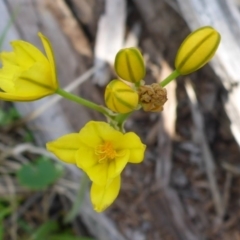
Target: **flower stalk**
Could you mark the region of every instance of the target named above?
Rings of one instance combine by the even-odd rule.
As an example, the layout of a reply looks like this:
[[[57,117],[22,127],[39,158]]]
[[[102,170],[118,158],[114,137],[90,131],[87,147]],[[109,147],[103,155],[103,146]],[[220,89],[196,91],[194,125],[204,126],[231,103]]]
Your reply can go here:
[[[67,99],[82,105],[99,112],[105,115],[110,118],[112,118],[112,117],[109,110],[108,109],[104,107],[94,103],[90,101],[75,95],[65,91],[64,89],[58,88],[55,93]]]
[[[180,73],[176,70],[174,70],[170,75],[161,82],[160,81],[160,86],[163,87],[164,87],[168,84],[173,80],[177,78],[179,75],[180,77]]]

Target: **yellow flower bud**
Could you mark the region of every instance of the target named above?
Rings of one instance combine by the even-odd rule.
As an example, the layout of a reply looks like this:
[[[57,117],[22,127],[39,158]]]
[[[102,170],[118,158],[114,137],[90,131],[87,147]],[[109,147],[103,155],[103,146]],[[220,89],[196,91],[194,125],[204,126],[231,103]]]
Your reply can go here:
[[[105,102],[108,108],[112,110],[113,111],[120,113],[127,113],[132,111],[137,108],[138,102],[138,93],[135,91],[129,86],[120,80],[112,80],[107,86],[106,88],[104,98],[105,96]]]
[[[115,70],[119,77],[125,80],[133,83],[137,83],[144,78],[145,74],[145,66],[142,54],[140,52],[137,48],[131,47],[133,48],[127,48],[120,50],[117,54],[115,58],[115,65],[114,63]]]
[[[219,33],[213,28],[209,26],[205,26],[196,30],[189,35],[183,42],[180,47],[177,53],[175,61],[175,67],[178,72],[182,75],[188,74],[197,70],[203,66],[208,62],[209,62],[215,53],[217,49],[220,42],[221,37]]]

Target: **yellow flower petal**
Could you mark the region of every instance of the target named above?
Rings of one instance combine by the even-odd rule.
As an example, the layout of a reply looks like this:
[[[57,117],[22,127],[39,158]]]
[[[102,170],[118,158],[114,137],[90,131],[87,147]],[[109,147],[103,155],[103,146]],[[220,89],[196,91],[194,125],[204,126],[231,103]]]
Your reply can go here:
[[[94,210],[98,212],[102,212],[103,211],[112,204],[114,200],[115,200],[119,193],[121,182],[120,176],[117,176],[109,185],[101,186],[98,185],[94,183],[92,185],[90,193],[91,201],[94,207]]]
[[[61,160],[68,163],[72,163],[74,164],[76,162],[75,157],[76,153],[79,148],[79,136],[77,133],[73,133],[61,137],[54,141],[50,142],[47,143],[46,146],[49,151],[53,153]]]
[[[76,162],[77,166],[85,171],[92,167],[98,163],[98,159],[96,154],[95,153],[93,148],[86,146],[85,145],[81,143],[78,150],[76,154]]]
[[[13,79],[15,79],[19,74],[19,69],[16,67],[2,67],[4,68],[0,69],[0,87],[3,91],[7,92],[11,92],[10,93],[15,91],[15,85]]]
[[[124,135],[121,132],[117,131],[107,123],[105,122],[103,122],[89,121],[79,133],[81,138],[82,142],[88,146],[95,147],[105,141],[112,141],[113,139],[117,139],[122,138],[120,137]]]
[[[58,88],[58,83],[56,73],[56,67],[54,57],[54,55],[50,41],[42,34],[39,31],[38,36],[39,36],[41,40],[47,55],[50,65],[51,65],[52,75],[53,82],[51,83],[56,87],[54,88]]]
[[[32,66],[34,62],[41,62],[45,64],[48,64],[46,57],[44,56],[40,50],[39,50],[33,45],[27,42],[19,40],[11,42],[12,47],[13,47],[16,58],[16,60],[19,66],[24,68],[25,69],[26,69]]]
[[[0,56],[3,66],[8,65],[17,65],[16,56],[14,52],[2,52],[0,55]]]
[[[126,149],[122,150],[117,152],[117,153],[119,156],[114,160],[109,162],[108,170],[108,174],[107,178],[110,179],[114,178],[121,173],[128,162],[130,154],[130,153],[129,149]]]
[[[1,81],[0,84],[1,89],[5,91],[4,93],[1,93],[1,99],[7,100],[22,101],[27,101],[36,100],[43,97],[51,94],[54,90],[48,85],[49,83],[45,80],[51,78],[50,73],[50,69],[47,69],[45,65],[37,61],[32,67],[25,71],[19,76],[19,70],[13,67],[3,67],[0,72]],[[14,79],[17,78],[17,81],[14,82],[12,79]],[[16,72],[13,71],[16,69]]]
[[[93,121],[89,121],[80,131],[79,134],[81,141],[83,144],[89,147],[95,148],[97,145],[101,144],[103,140],[102,139],[99,135],[98,132],[98,124],[95,124],[97,123]],[[105,123],[102,122],[98,122],[101,126],[103,125],[104,127]]]
[[[130,151],[129,161],[127,162],[134,163],[138,163],[142,162],[144,158],[144,154],[146,147],[141,141],[141,140],[136,134],[132,132],[125,133],[122,141],[114,141],[114,145],[116,149],[129,149]]]
[[[107,184],[108,181],[114,178],[121,173],[124,168],[128,162],[129,156],[130,154],[128,149],[126,149],[119,152],[119,156],[115,159],[111,161],[102,163],[98,163],[94,164],[94,158],[89,151],[88,154],[91,155],[91,159],[81,159],[82,164],[80,166],[82,167],[84,164],[84,168],[82,168],[88,175],[91,180],[95,183],[99,185],[103,185]],[[92,165],[92,167],[85,166],[87,165],[86,161],[90,161],[91,161]],[[77,162],[78,163],[81,161]]]
[[[49,67],[39,62],[37,62],[31,67],[26,71],[25,71],[20,75],[18,80],[17,80],[15,86],[16,84],[17,93],[20,94],[26,94],[26,95],[30,93],[39,91],[37,94],[40,95],[44,95],[46,91],[48,94],[54,91],[54,90],[47,80],[51,78],[51,72]]]
[[[108,169],[109,163],[106,162],[106,163],[97,164],[90,168],[89,168],[86,170],[85,171],[91,180],[93,182],[97,184],[102,186],[107,184],[108,180]]]
[[[18,102],[25,101],[31,101],[33,99],[37,99],[34,97],[36,97],[35,95],[31,95],[24,97],[26,96],[16,96],[15,94],[0,92],[0,99],[6,101],[20,101]]]

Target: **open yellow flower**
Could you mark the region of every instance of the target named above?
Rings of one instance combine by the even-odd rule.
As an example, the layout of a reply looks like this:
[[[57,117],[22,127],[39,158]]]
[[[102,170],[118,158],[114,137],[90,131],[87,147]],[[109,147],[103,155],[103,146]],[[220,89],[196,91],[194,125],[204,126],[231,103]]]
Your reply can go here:
[[[56,76],[56,72],[54,58],[51,45],[47,38],[40,33],[39,32],[39,36],[41,40],[47,55],[47,57],[39,50],[34,46],[27,42],[19,40],[13,41],[11,44],[13,48],[13,52],[2,52],[0,56],[3,66],[0,70],[0,99],[8,101],[30,101],[35,100],[54,93],[58,88],[58,82]]]
[[[81,129],[79,133],[74,133],[63,136],[54,141],[47,143],[47,149],[56,155],[60,159],[65,162],[75,164],[84,171],[85,171],[93,183],[91,190],[91,200],[96,211],[101,212],[113,202],[119,193],[120,185],[120,175],[127,163],[141,163],[144,157],[145,146],[134,132],[129,132],[124,134],[121,132],[116,130],[107,123],[101,122],[90,121]]]
[[[75,163],[80,168],[86,172],[91,180],[98,185],[105,185],[112,179],[118,176],[122,171],[128,162],[133,163],[140,163],[144,157],[145,146],[134,132],[129,132],[124,134],[121,132],[116,130],[107,123],[101,122],[90,121],[81,129],[79,133],[68,134],[54,141],[47,143],[47,149],[55,154],[60,159],[68,163]]]

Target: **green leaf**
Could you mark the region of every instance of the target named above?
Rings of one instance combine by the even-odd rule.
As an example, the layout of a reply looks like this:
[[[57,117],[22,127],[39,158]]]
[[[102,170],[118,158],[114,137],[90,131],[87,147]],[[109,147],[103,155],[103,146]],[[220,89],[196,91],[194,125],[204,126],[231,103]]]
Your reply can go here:
[[[4,111],[5,110],[0,109],[0,126],[5,126],[20,118],[20,116],[16,109],[13,107],[8,110]]]
[[[28,130],[27,129],[24,133],[23,137],[23,141],[26,142],[33,142],[34,141],[34,137],[32,132]]]
[[[57,222],[53,221],[49,221],[45,223],[38,228],[31,237],[32,240],[41,240],[46,239],[47,236],[51,233],[58,230],[59,228]]]
[[[7,208],[1,209],[0,216],[0,222],[2,220],[14,210],[10,207],[5,207]]]
[[[29,223],[22,219],[20,219],[17,223],[19,228],[23,231],[29,234],[33,233],[34,229],[33,228]]]
[[[44,189],[48,186],[56,181],[63,173],[63,168],[60,164],[56,166],[51,159],[49,159],[45,157],[41,157],[37,159],[35,163],[29,163],[22,166],[17,173],[18,181],[19,179],[20,184],[29,188],[30,189],[37,190]]]
[[[4,232],[3,223],[4,222],[0,221],[0,240],[1,240],[5,239],[3,238],[4,236]]]
[[[94,240],[93,238],[85,237],[77,237],[69,234],[61,235],[63,234],[59,235],[61,234],[57,235],[52,235],[51,238],[47,239],[50,240]]]

